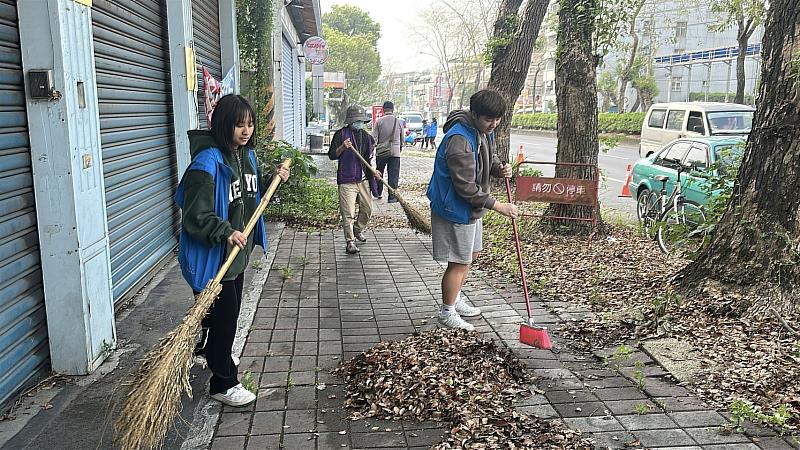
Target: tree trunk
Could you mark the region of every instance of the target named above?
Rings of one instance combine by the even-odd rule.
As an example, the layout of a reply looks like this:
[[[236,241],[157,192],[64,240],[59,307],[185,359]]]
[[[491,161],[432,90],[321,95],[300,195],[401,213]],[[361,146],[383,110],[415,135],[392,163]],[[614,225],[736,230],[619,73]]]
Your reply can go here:
[[[563,0],[559,13],[559,24],[557,37],[559,50],[556,59],[556,92],[558,116],[556,163],[585,163],[597,165],[598,161],[598,127],[596,77],[597,59],[593,51],[592,38],[594,31],[594,16],[582,12],[596,10],[596,0]],[[544,215],[552,216],[589,219],[594,214],[599,222],[599,208],[584,206],[551,203]],[[588,222],[584,222],[550,219],[549,224],[550,228],[559,232],[582,233],[589,230]],[[556,177],[587,179],[596,179],[595,169],[557,166]]]
[[[639,44],[639,38],[636,32],[636,20],[644,4],[644,0],[639,1],[631,15],[629,23],[629,28],[628,33],[632,40],[629,55],[620,75],[618,95],[618,113],[624,113],[626,109],[626,95],[627,85],[632,77],[632,70],[635,62]]]
[[[499,126],[495,130],[498,156],[503,161],[508,161],[510,144],[510,126],[515,104],[524,86],[531,60],[535,41],[537,37],[550,0],[528,0],[522,13],[520,10],[523,0],[503,0],[494,27],[493,38],[497,41],[507,41],[507,44],[496,49],[492,63],[492,68],[488,87],[494,89],[500,93],[507,102],[507,107]]]
[[[745,35],[744,36],[740,36],[738,40],[739,50],[736,63],[736,76],[737,80],[736,94],[734,99],[734,103],[745,104],[745,85],[746,81],[745,64],[746,52],[749,40],[749,36]]]
[[[800,58],[800,4],[795,0],[774,0],[768,10],[762,49],[763,61],[757,108],[742,164],[733,189],[732,199],[718,225],[709,245],[696,260],[685,268],[678,279],[684,289],[694,290],[709,282],[724,289],[733,289],[752,295],[742,309],[749,308],[749,314],[761,313],[765,307],[775,306],[799,308],[798,296],[793,290],[800,280],[800,148],[800,85],[797,80],[796,63]]]
[[[637,112],[641,104],[641,95],[640,95],[637,90],[637,94],[636,99],[630,110],[630,112]]]
[[[542,69],[541,64],[537,65],[533,80],[533,84],[531,88],[533,97],[532,98],[532,108],[531,112],[534,113],[536,112],[536,97],[538,77]]]

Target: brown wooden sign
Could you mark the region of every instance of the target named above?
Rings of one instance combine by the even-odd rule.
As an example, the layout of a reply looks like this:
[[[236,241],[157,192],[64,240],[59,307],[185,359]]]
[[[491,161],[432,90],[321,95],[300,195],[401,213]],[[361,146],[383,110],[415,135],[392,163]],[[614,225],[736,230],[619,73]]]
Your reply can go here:
[[[516,176],[516,201],[525,201],[592,206],[596,205],[598,196],[598,180],[589,180],[566,178],[561,178],[526,176]]]

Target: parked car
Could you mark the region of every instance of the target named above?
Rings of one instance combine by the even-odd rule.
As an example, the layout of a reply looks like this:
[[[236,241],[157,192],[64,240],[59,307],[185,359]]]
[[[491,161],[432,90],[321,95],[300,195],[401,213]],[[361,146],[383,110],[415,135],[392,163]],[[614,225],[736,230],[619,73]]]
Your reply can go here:
[[[754,108],[744,105],[728,103],[696,102],[673,102],[671,103],[656,103],[650,107],[643,122],[640,143],[640,157],[647,157],[659,150],[663,146],[674,139],[692,137],[725,135],[746,136],[751,132]]]
[[[416,136],[414,143],[421,139],[423,123],[422,125],[423,117],[421,112],[408,112],[400,113],[399,117],[403,122],[404,131],[403,135],[407,137],[414,132]]]
[[[652,191],[659,192],[662,184],[654,178],[659,175],[668,177],[666,188],[669,196],[674,189],[677,173],[676,160],[687,169],[681,174],[682,190],[687,200],[701,206],[707,206],[709,195],[704,188],[706,177],[716,170],[727,170],[735,161],[739,161],[744,149],[745,138],[738,136],[713,136],[705,137],[678,139],[669,143],[656,152],[634,164],[632,169],[631,180],[628,186],[633,197],[638,202],[637,218],[640,218],[645,199]]]

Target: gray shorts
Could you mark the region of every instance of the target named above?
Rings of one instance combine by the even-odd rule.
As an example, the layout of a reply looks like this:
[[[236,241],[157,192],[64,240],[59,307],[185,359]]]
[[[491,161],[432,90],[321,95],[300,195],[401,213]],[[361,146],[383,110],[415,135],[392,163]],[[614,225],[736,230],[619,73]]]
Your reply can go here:
[[[482,219],[478,219],[472,224],[457,224],[444,219],[432,212],[431,216],[433,256],[436,261],[463,264],[470,264],[472,260],[472,253],[482,251]]]

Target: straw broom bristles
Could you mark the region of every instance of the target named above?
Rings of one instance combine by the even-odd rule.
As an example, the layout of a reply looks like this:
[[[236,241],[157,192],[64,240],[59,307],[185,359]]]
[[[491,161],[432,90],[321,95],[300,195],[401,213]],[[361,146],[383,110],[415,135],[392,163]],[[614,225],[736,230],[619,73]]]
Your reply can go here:
[[[186,313],[181,324],[168,334],[145,356],[133,382],[133,387],[115,425],[119,445],[122,450],[152,449],[162,444],[171,423],[181,408],[181,396],[184,391],[191,399],[192,391],[189,379],[195,341],[201,322],[222,289],[220,282],[239,252],[239,246],[234,246],[230,254],[214,279],[210,280],[203,291],[195,297],[195,302]],[[281,181],[276,175],[243,232],[248,238]],[[292,160],[288,159],[283,162],[284,167],[289,168]]]
[[[390,194],[396,198],[400,204],[412,228],[422,233],[430,235],[431,233],[431,225],[429,220],[428,220],[420,213],[404,200],[400,194],[379,176],[377,171],[370,165],[356,149],[348,146],[359,159],[365,167],[369,169],[378,180],[386,187]]]

